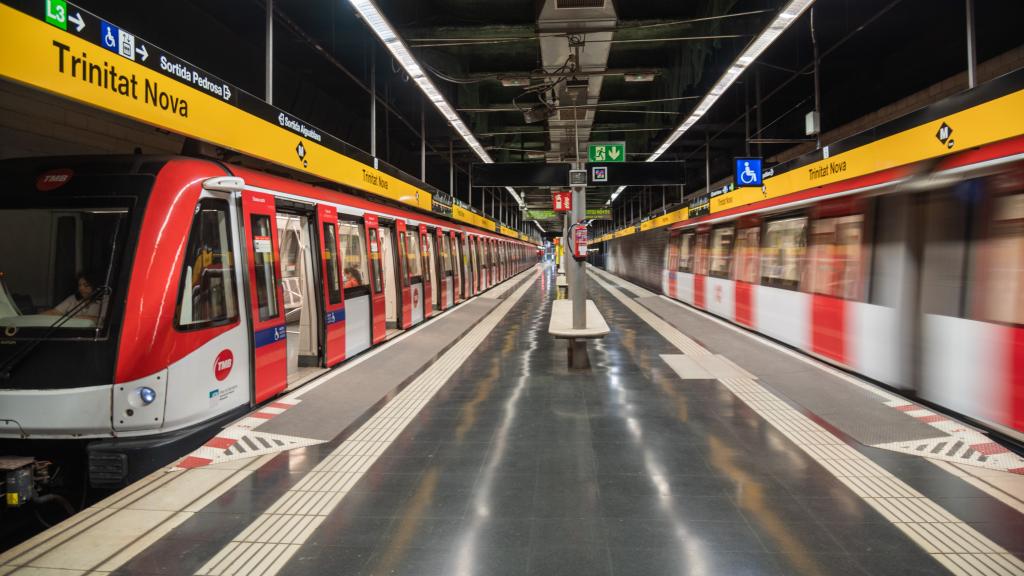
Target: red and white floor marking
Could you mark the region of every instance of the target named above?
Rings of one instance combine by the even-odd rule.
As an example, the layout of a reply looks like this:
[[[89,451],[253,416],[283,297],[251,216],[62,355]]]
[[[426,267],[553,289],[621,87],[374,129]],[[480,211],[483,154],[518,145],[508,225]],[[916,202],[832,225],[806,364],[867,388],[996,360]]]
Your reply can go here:
[[[203,445],[173,464],[167,471],[177,471],[201,467],[222,462],[246,458],[323,443],[323,440],[260,432],[256,428],[298,404],[300,400],[293,398],[281,398],[262,407],[225,428]]]
[[[894,398],[885,402],[886,405],[937,429],[947,435],[928,439],[877,444],[873,447],[953,462],[1024,475],[1024,459],[991,439],[983,433],[964,424],[901,398]]]

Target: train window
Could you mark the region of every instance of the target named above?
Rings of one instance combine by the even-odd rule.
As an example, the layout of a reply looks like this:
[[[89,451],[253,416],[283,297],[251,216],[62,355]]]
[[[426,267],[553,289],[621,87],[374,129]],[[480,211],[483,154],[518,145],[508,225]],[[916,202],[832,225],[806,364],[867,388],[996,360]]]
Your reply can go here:
[[[679,252],[678,271],[685,272],[693,272],[693,255],[694,233],[691,232],[680,235],[678,247]]]
[[[734,254],[734,263],[736,271],[735,276],[737,280],[755,284],[759,282],[759,269],[760,227],[750,227],[738,229]]]
[[[811,223],[810,236],[811,241],[808,256],[810,292],[846,299],[857,300],[861,298],[861,289],[860,273],[862,246],[862,238],[864,218],[861,214],[840,217],[816,219]]]
[[[407,271],[408,267],[407,258],[404,253],[406,250],[406,246],[405,233],[403,232],[398,234],[398,251],[399,271],[402,286],[409,286],[409,277]]]
[[[366,274],[367,264],[365,233],[365,229],[360,223],[342,220],[338,222],[338,228],[341,251],[342,274],[344,279],[343,288],[347,290],[367,286],[369,279]],[[376,245],[376,229],[371,229],[372,244]],[[379,271],[376,273],[378,280],[375,285],[379,291]],[[377,263],[379,268],[379,260],[373,260]]]
[[[761,278],[763,285],[789,289],[798,289],[805,256],[807,217],[794,217],[767,222],[761,254]]]
[[[379,294],[382,290],[382,278],[378,232],[377,228],[371,228],[369,234],[369,241],[372,253],[370,261],[372,268],[373,288],[374,292]]]
[[[726,278],[730,276],[735,231],[733,227],[729,226],[727,227],[719,227],[712,230],[711,237],[710,264],[710,275],[715,277]]]
[[[694,274],[708,275],[709,267],[709,244],[710,234],[705,231],[696,233],[694,249]]]
[[[254,289],[256,297],[259,321],[264,321],[278,317],[279,304],[278,299],[276,269],[272,247],[272,229],[269,215],[253,214],[251,219],[255,280]]]
[[[1024,324],[1024,192],[1020,189],[1024,181],[1024,170],[989,177],[988,184],[995,194],[991,201],[990,218],[985,224],[984,237],[978,244],[976,262],[971,273],[973,302],[972,318],[985,321]]]
[[[185,256],[185,266],[182,277],[182,290],[179,296],[176,313],[176,327],[180,329],[198,329],[230,323],[238,320],[238,312],[234,273],[233,247],[231,241],[231,230],[227,200],[204,198],[197,204]]]
[[[450,275],[452,271],[451,250],[450,236],[447,234],[441,237],[441,252],[442,266],[445,273]]]
[[[430,243],[426,234],[425,233],[420,235],[420,242],[422,246],[422,252],[423,256],[422,261],[423,276],[426,281],[431,281],[432,274],[431,265]]]
[[[422,272],[420,255],[419,236],[414,232],[409,232],[406,236],[406,256],[408,263],[409,276],[414,278],[422,276]]]
[[[342,293],[341,275],[339,269],[341,262],[338,256],[336,229],[334,224],[326,221],[323,225],[324,242],[326,247],[323,255],[326,261],[326,275],[328,294],[328,301],[331,305],[341,303]]]
[[[42,332],[46,337],[97,337],[112,304],[125,299],[116,297],[106,290],[116,288],[115,281],[127,238],[128,209],[107,203],[84,199],[75,202],[79,207],[3,207],[0,211],[0,327],[7,328],[7,339],[38,338]],[[59,327],[53,324],[65,313],[69,315]],[[92,293],[85,293],[83,282],[91,287]],[[76,332],[82,328],[89,332]]]

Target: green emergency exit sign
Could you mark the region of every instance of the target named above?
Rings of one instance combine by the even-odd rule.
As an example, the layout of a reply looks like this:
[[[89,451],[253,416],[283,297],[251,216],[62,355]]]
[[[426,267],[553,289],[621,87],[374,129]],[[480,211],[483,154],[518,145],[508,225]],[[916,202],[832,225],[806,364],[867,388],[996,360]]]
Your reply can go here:
[[[625,142],[608,142],[606,143],[592,143],[588,145],[588,157],[590,162],[625,162]]]

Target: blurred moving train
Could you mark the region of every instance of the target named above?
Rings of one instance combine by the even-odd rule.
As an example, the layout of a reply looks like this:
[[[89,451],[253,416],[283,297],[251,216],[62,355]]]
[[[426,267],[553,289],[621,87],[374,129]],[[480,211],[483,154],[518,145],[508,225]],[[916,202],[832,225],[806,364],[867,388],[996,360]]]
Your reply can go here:
[[[135,156],[11,160],[0,163],[5,186],[0,225],[0,455],[52,456],[54,441],[74,440],[87,449],[88,478],[93,485],[118,485],[160,464],[211,429],[316,376],[339,363],[513,276],[536,262],[535,246],[454,222],[244,168],[201,159]]]
[[[1017,441],[1024,440],[1024,148],[1022,72],[970,92],[834,148],[832,153],[798,160],[771,173],[815,180],[817,167],[843,161],[844,150],[891,167],[852,178],[838,178],[824,186],[795,186],[786,195],[766,198],[755,188],[756,198],[742,206],[708,210],[706,195],[702,207],[692,206],[686,219],[657,230],[641,231],[606,241],[594,261],[611,271],[790,346],[964,416]],[[986,105],[1003,106],[994,120],[1002,134],[990,144],[953,149],[949,126],[976,138],[987,128],[979,121]],[[942,154],[920,153],[922,160],[906,163],[892,161],[893,156],[913,156],[916,152],[896,149],[884,138],[919,129],[921,145],[942,147]],[[946,120],[963,109],[973,122]]]

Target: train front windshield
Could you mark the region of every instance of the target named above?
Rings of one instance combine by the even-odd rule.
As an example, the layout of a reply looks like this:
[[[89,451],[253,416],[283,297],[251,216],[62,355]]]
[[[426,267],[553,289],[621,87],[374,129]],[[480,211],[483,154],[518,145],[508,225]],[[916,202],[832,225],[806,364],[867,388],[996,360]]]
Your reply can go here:
[[[0,330],[6,339],[33,338],[91,338],[103,336],[108,321],[110,304],[116,298],[124,298],[114,291],[117,264],[122,260],[128,224],[128,208],[87,206],[71,204],[32,208],[0,209]]]

